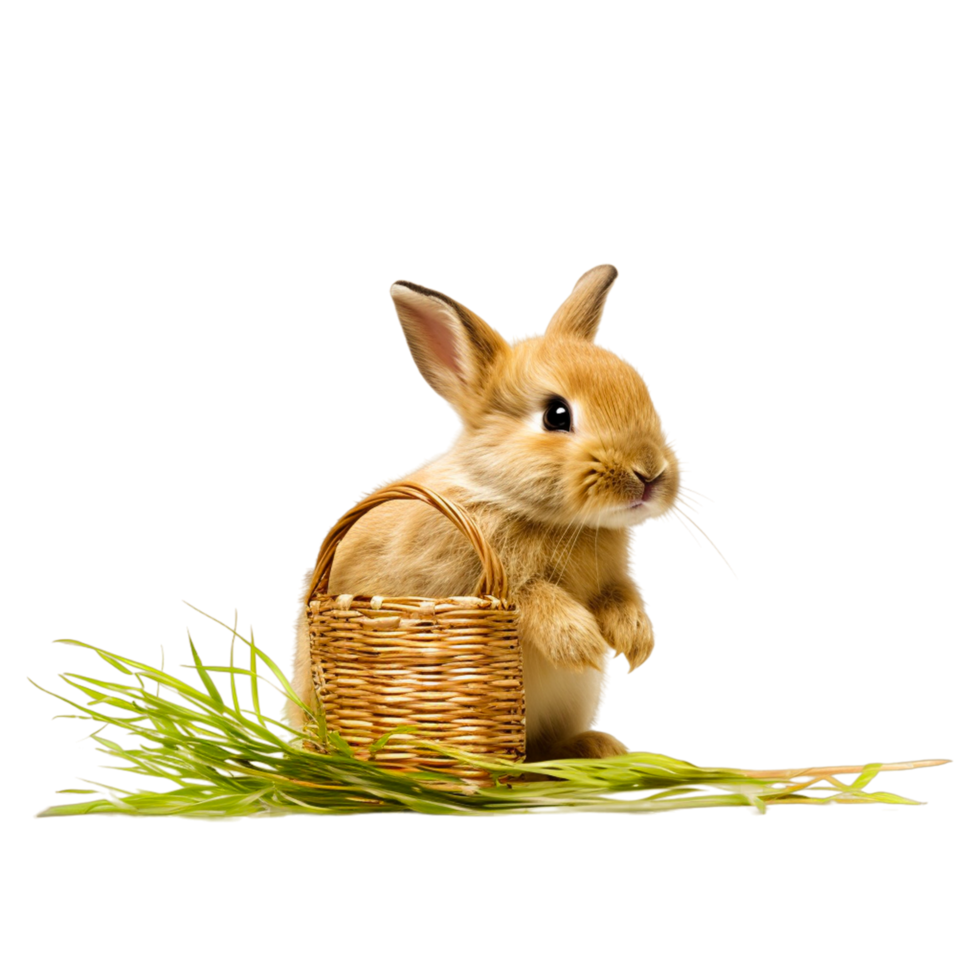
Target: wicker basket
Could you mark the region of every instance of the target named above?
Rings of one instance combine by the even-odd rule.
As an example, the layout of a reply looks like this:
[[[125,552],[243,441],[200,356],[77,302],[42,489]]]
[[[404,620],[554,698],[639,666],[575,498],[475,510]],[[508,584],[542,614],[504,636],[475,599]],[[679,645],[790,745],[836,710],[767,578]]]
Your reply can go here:
[[[407,482],[390,486],[370,496],[344,515],[323,541],[307,599],[313,685],[330,730],[337,732],[363,757],[371,744],[400,725],[415,725],[414,733],[393,735],[371,757],[381,766],[404,770],[426,768],[474,779],[486,778],[486,771],[425,753],[411,743],[416,740],[436,741],[465,752],[522,762],[525,751],[525,714],[522,663],[516,627],[516,611],[510,601],[504,568],[477,527],[461,508],[422,486]],[[466,536],[481,560],[483,571],[472,596],[430,597],[359,596],[328,594],[330,571],[337,547],[357,520],[378,504],[399,500],[424,501],[438,510]]]

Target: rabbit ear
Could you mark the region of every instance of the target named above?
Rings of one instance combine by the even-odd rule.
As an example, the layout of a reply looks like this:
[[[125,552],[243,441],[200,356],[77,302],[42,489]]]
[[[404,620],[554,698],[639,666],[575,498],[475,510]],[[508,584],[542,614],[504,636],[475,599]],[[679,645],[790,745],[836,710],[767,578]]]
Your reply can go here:
[[[463,409],[473,394],[483,388],[494,360],[509,347],[507,343],[485,322],[469,310],[443,294],[405,281],[398,281],[391,288],[391,294],[412,355],[422,375],[435,390],[458,409]]]
[[[590,342],[594,340],[601,317],[607,293],[618,274],[616,268],[611,265],[601,265],[590,270],[579,279],[570,295],[552,317],[547,330],[548,335],[562,335],[582,339]]]

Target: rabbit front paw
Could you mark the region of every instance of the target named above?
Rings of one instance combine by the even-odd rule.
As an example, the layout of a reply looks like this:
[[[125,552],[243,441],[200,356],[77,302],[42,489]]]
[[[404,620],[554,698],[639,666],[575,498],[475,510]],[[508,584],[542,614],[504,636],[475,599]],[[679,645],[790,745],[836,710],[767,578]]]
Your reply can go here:
[[[646,661],[652,652],[654,645],[654,632],[649,618],[639,602],[621,599],[603,602],[596,608],[594,614],[602,634],[617,655],[624,653],[632,671]]]
[[[579,671],[589,668],[601,670],[608,647],[595,616],[584,606],[559,587],[551,583],[539,581],[517,598],[521,610],[520,627],[522,643],[539,651],[556,666]]]

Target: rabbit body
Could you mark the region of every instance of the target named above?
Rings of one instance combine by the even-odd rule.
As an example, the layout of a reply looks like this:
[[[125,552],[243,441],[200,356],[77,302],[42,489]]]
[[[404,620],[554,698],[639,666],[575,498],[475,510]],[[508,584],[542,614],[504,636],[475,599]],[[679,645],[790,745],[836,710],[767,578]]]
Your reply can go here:
[[[604,664],[610,649],[625,655],[633,669],[646,660],[653,648],[653,630],[628,569],[628,528],[671,507],[680,485],[676,458],[665,440],[645,384],[628,364],[592,343],[605,298],[616,272],[610,265],[586,272],[542,336],[510,346],[473,313],[443,295],[404,282],[391,289],[410,348],[423,375],[459,412],[465,428],[454,447],[444,456],[405,478],[446,495],[468,512],[502,560],[519,613],[518,628],[524,657],[528,758],[614,755],[626,750],[615,737],[589,729],[601,697]],[[329,585],[332,594],[462,595],[471,593],[480,573],[479,559],[453,525],[427,504],[404,502],[374,508],[355,524],[337,550]],[[313,697],[305,609],[299,619],[294,687],[308,704]],[[300,727],[300,709],[289,705],[290,723]]]

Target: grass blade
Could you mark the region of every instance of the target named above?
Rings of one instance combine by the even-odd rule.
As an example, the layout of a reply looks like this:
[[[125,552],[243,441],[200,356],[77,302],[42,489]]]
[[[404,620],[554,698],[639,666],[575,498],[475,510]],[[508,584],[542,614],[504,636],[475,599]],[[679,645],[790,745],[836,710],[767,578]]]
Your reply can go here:
[[[281,697],[302,703],[275,661],[237,631],[237,612],[234,627],[216,621],[233,634],[228,666],[206,666],[189,636],[196,685],[140,662],[73,640],[62,641],[92,652],[131,681],[117,682],[77,673],[62,674],[63,681],[89,701],[84,705],[60,694],[46,691],[79,713],[73,716],[102,726],[90,736],[118,770],[165,785],[163,789],[124,790],[112,787],[61,790],[90,798],[48,807],[41,816],[63,816],[107,812],[135,815],[182,815],[200,818],[295,812],[332,814],[406,810],[430,814],[476,814],[565,810],[648,813],[684,808],[750,806],[764,814],[770,805],[825,805],[829,803],[916,804],[893,793],[866,789],[881,772],[943,764],[946,760],[769,771],[702,767],[661,754],[637,752],[610,759],[566,759],[521,765],[467,754],[423,740],[408,742],[433,761],[430,769],[398,773],[371,761],[393,735],[411,736],[413,726],[400,726],[380,737],[366,750],[355,751],[339,734],[328,730],[322,711],[305,709],[312,730],[303,734],[261,712],[258,681],[271,684]],[[450,760],[482,768],[498,782],[488,786],[440,772],[439,765]],[[253,711],[243,710],[235,684],[240,677],[249,679]],[[225,704],[211,674],[227,674],[231,685],[231,704]],[[235,639],[249,643],[249,668],[235,666]],[[102,735],[107,727],[121,733],[118,740]],[[838,778],[847,773],[857,775],[850,785]],[[143,682],[155,682],[155,693]]]

